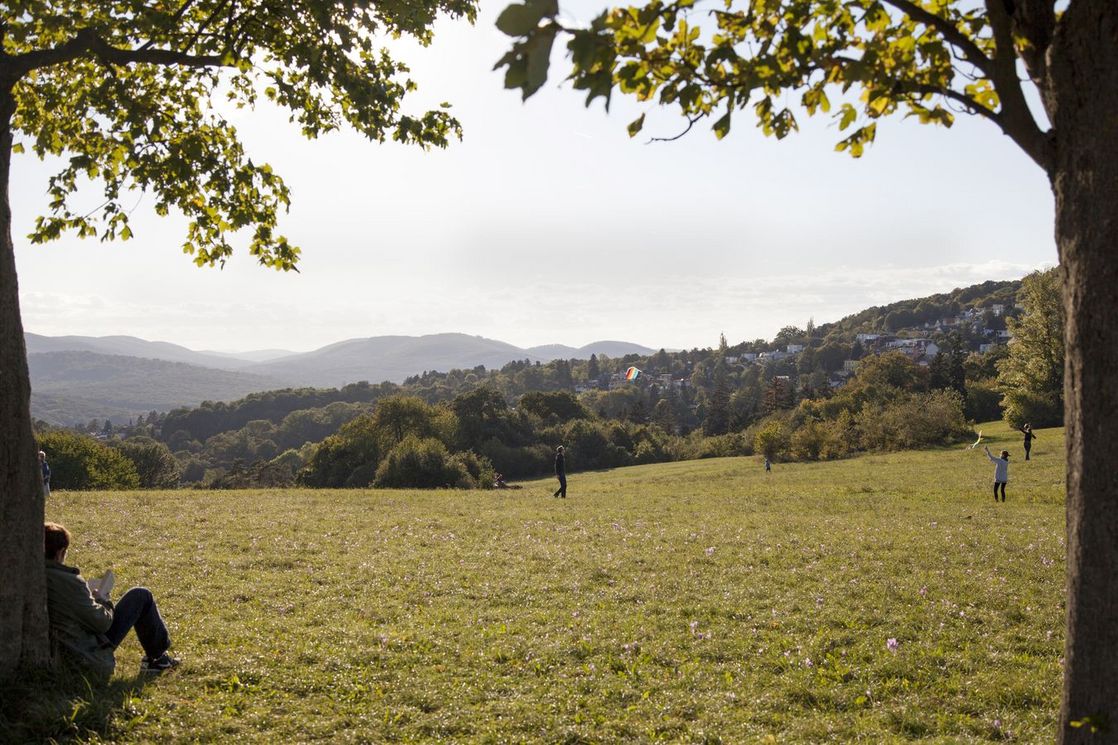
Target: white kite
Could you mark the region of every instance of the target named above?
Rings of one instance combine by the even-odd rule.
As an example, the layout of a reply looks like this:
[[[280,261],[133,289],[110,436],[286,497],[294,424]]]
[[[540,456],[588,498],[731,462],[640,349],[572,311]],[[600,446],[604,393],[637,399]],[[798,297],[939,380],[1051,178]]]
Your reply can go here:
[[[973,450],[979,445],[982,440],[982,432],[979,430],[976,441],[973,444],[969,446],[969,449]]]

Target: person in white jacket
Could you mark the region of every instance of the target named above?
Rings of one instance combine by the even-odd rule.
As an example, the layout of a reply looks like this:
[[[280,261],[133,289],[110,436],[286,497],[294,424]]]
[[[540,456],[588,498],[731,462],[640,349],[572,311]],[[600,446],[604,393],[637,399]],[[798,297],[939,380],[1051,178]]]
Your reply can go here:
[[[998,500],[999,486],[1001,494],[1001,501],[1004,502],[1006,498],[1005,493],[1006,485],[1008,481],[1008,474],[1009,452],[1005,450],[1001,451],[1000,457],[995,457],[991,452],[988,447],[984,447],[985,452],[988,457],[995,465],[994,488],[994,498],[996,503]]]

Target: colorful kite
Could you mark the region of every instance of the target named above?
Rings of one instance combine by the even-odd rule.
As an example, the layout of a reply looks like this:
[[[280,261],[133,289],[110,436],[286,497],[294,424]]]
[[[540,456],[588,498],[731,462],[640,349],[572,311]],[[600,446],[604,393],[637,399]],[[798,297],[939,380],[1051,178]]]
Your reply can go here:
[[[632,366],[627,369],[625,376],[626,381],[633,381],[637,379],[642,373],[638,368]]]

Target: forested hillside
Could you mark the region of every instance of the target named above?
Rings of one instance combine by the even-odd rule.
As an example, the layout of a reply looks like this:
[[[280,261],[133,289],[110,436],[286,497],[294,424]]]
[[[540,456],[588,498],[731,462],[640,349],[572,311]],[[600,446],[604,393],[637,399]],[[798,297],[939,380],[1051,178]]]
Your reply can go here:
[[[784,328],[773,340],[728,344],[724,338],[717,347],[611,358],[594,354],[587,360],[515,361],[494,370],[482,366],[413,375],[401,383],[357,384],[331,389],[301,388],[255,393],[230,403],[210,402],[165,413],[153,411],[111,431],[98,421],[85,428],[114,446],[140,436],[159,446],[183,483],[223,487],[303,483],[312,487],[490,485],[498,471],[510,479],[548,473],[555,445],[564,444],[571,467],[582,470],[670,460],[762,453],[771,459],[812,460],[962,441],[973,437],[970,423],[1001,417],[1006,375],[1016,376],[1007,417],[1016,424],[1031,420],[1048,427],[1058,403],[1053,376],[1027,378],[1032,358],[1062,359],[1062,350],[1051,347],[1052,272],[1026,277],[1021,308],[1016,300],[1023,283],[989,283],[930,298],[871,309],[829,325]],[[899,316],[923,323],[886,332]],[[1005,344],[1015,331],[1023,335],[1021,345]]]

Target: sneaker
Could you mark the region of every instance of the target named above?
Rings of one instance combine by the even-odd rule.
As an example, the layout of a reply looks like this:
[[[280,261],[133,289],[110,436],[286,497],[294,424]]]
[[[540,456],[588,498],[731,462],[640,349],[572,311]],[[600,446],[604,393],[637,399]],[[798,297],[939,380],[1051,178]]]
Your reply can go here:
[[[160,673],[169,670],[179,665],[180,661],[166,653],[154,659],[145,656],[141,662],[141,672]]]

